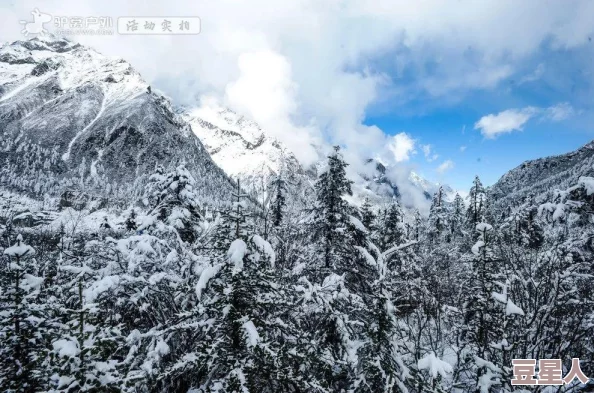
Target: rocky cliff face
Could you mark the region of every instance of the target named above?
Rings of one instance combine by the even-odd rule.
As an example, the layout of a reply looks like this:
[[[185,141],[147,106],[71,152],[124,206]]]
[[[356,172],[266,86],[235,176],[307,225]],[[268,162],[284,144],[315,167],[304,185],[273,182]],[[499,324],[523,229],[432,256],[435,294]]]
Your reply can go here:
[[[577,183],[581,176],[592,176],[594,172],[594,141],[571,153],[528,161],[513,169],[500,178],[490,189],[490,193],[498,205],[515,204],[531,193],[537,198],[542,197],[556,189],[564,190]]]
[[[150,174],[158,163],[167,168],[184,162],[199,182],[199,188],[206,197],[214,199],[231,188],[229,178],[212,160],[202,144],[185,121],[173,112],[168,99],[152,91],[150,87],[128,63],[120,59],[111,59],[92,50],[66,40],[51,37],[14,42],[0,47],[0,163],[0,180],[3,185],[31,193],[62,192],[65,188],[92,189],[97,192],[126,194]]]

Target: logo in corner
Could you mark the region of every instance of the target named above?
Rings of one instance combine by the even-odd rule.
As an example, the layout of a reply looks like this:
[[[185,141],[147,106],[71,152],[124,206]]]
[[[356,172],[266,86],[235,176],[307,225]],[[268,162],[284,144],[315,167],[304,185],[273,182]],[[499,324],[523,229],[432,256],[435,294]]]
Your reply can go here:
[[[49,22],[53,19],[51,15],[40,12],[38,8],[35,8],[31,13],[33,16],[33,20],[34,21],[30,22],[22,20],[19,22],[25,26],[21,32],[26,36],[30,34],[37,34],[43,36],[49,32],[44,28],[44,24]]]

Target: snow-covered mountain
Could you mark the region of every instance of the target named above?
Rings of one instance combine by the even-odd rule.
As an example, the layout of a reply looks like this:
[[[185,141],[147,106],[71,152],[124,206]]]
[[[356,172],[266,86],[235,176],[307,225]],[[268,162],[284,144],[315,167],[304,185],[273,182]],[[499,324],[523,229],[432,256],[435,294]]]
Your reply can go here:
[[[193,131],[201,140],[213,159],[229,176],[240,179],[246,186],[250,185],[257,190],[262,188],[262,181],[283,171],[284,176],[291,178],[292,183],[309,188],[315,180],[320,169],[324,167],[325,159],[321,156],[321,161],[309,168],[304,168],[289,149],[281,142],[268,134],[257,123],[226,108],[209,106],[201,106],[196,108],[180,110],[182,116],[191,126]],[[426,208],[427,203],[441,185],[430,182],[411,171],[401,172],[370,159],[364,166],[364,170],[352,176],[354,182],[352,203],[361,204],[366,197],[373,203],[380,204],[394,199],[404,200],[404,204],[411,208],[415,207]],[[445,184],[446,198],[453,199],[455,191]]]
[[[306,186],[312,175],[307,173],[291,151],[278,140],[268,135],[254,122],[226,108],[207,106],[180,111],[182,118],[190,124],[192,130],[199,138],[215,162],[233,179],[239,179],[246,189],[260,190],[273,177],[280,173],[294,184]]]
[[[577,183],[581,176],[594,176],[594,140],[575,151],[566,154],[527,161],[503,175],[489,190],[498,205],[503,206],[517,203],[523,198],[531,194],[538,198],[556,189],[565,189]]]
[[[107,57],[93,50],[63,39],[48,37],[14,42],[0,46],[0,159],[3,164],[0,170],[0,181],[3,185],[29,192],[42,193],[49,192],[54,193],[74,188],[109,194],[126,194],[159,164],[167,168],[184,162],[199,183],[200,193],[213,200],[232,187],[229,178],[212,160],[200,141],[191,131],[190,126],[173,112],[171,104],[167,98],[155,92],[126,61]]]
[[[214,199],[228,192],[231,186],[229,178],[240,179],[245,189],[260,190],[271,177],[281,172],[297,187],[311,189],[322,163],[305,169],[289,149],[254,122],[225,108],[203,106],[196,108],[176,110],[168,98],[154,91],[126,61],[105,56],[92,49],[52,36],[4,44],[0,48],[0,159],[4,164],[0,170],[0,182],[15,189],[39,194],[47,192],[57,194],[69,189],[83,189],[88,192],[122,195],[142,186],[144,180],[158,164],[168,167],[184,162],[199,182],[198,189],[207,197]],[[355,178],[353,203],[361,203],[366,197],[377,204],[397,198],[410,207],[424,207],[438,187],[410,171],[401,172],[371,160]],[[446,194],[454,193],[446,186]]]

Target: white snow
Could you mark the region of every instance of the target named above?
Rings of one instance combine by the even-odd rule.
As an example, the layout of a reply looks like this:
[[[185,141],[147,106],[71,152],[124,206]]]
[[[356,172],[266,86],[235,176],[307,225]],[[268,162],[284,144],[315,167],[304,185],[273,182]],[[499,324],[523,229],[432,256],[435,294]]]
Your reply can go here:
[[[376,264],[377,264],[375,259],[364,247],[356,246],[355,247],[359,252],[365,259],[368,265],[369,264],[371,266],[376,266]]]
[[[25,290],[29,291],[32,289],[37,289],[43,284],[44,278],[42,277],[37,277],[30,274],[25,274],[23,277],[22,285]]]
[[[247,246],[245,242],[241,239],[235,239],[231,244],[227,253],[229,260],[235,265],[235,269],[239,271],[243,270],[243,259],[247,251]]]
[[[83,294],[87,302],[91,303],[95,301],[98,296],[114,287],[118,285],[120,281],[120,276],[107,276],[95,282],[88,288],[83,291]]]
[[[195,287],[196,294],[199,301],[202,293],[206,288],[210,279],[211,279],[219,272],[221,265],[216,265],[214,266],[209,266],[205,268],[202,272],[198,281]]]
[[[579,184],[583,186],[586,190],[586,192],[588,196],[592,194],[594,194],[594,177],[589,177],[583,176],[579,178]]]
[[[260,339],[260,337],[257,330],[255,326],[251,320],[247,320],[242,326],[244,329],[246,333],[246,335],[248,346],[255,346],[259,343]]]
[[[502,286],[502,293],[492,292],[492,297],[497,301],[501,303],[506,304],[508,298],[508,294],[507,290],[508,286],[508,283],[504,284],[498,284]]]
[[[54,351],[56,351],[60,357],[74,357],[78,355],[80,351],[78,344],[75,340],[65,339],[59,339],[52,344]]]
[[[368,231],[366,227],[364,226],[360,220],[353,216],[349,216],[350,223],[356,228],[361,231],[365,233],[369,232]]]
[[[506,312],[506,315],[510,315],[514,314],[521,315],[525,315],[524,311],[519,307],[512,302],[511,299],[508,299],[505,312]]]
[[[276,266],[275,265],[276,256],[274,251],[272,247],[269,242],[265,240],[261,237],[257,235],[252,236],[252,240],[258,250],[266,255],[270,261],[272,267]]]
[[[436,356],[434,352],[431,352],[418,361],[418,368],[421,370],[428,370],[428,371],[432,378],[437,378],[438,374],[445,378],[448,374],[453,372],[452,366],[448,363],[440,359]]]
[[[554,221],[557,221],[559,219],[564,217],[565,215],[565,204],[561,203],[560,203],[556,205],[556,208],[554,212],[552,217]]]
[[[17,237],[17,243],[14,245],[4,250],[4,254],[12,257],[16,257],[31,256],[35,254],[35,250],[30,246],[23,243],[22,235],[19,234]]]
[[[485,246],[485,242],[481,240],[480,240],[475,243],[475,244],[471,249],[472,253],[477,256],[479,255],[480,251],[481,248]]]
[[[493,228],[490,224],[484,223],[478,223],[476,226],[476,230],[480,232],[489,231],[493,229]]]
[[[160,340],[159,340],[155,346],[155,350],[158,354],[162,356],[167,354],[170,352],[170,348],[169,347],[164,341]]]

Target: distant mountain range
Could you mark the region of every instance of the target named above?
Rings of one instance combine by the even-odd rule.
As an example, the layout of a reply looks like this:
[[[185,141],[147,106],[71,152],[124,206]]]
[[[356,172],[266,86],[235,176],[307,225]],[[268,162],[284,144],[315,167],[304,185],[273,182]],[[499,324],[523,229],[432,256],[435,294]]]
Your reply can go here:
[[[258,191],[266,180],[282,172],[300,187],[311,188],[317,176],[320,165],[304,168],[289,149],[252,121],[225,108],[198,107],[177,109],[168,98],[154,91],[126,61],[105,56],[92,49],[52,36],[4,44],[0,48],[0,159],[3,163],[0,173],[0,183],[18,190],[37,193],[59,193],[71,188],[125,196],[139,189],[158,164],[167,168],[184,163],[195,176],[203,197],[213,201],[229,193],[234,179],[240,179],[244,188]],[[360,204],[366,197],[376,204],[398,199],[407,207],[426,210],[432,195],[439,187],[407,169],[390,167],[370,159],[355,178],[353,203]],[[452,199],[455,191],[444,185],[447,198]]]

